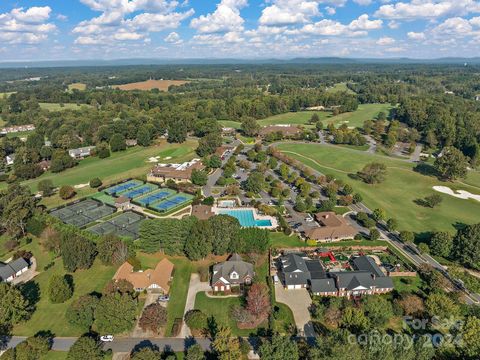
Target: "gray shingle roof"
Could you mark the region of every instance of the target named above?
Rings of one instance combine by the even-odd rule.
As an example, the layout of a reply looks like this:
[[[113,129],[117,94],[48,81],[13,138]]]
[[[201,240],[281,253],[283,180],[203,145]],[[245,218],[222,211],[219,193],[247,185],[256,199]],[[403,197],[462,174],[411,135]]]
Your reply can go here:
[[[21,270],[29,266],[26,260],[22,258],[19,258],[8,263],[4,263],[0,262],[0,280],[5,280],[14,275]]]
[[[229,284],[243,284],[246,277],[253,278],[255,274],[253,265],[242,260],[238,254],[233,254],[227,261],[214,265],[213,270],[212,281],[212,285],[220,281],[225,282]],[[238,278],[232,278],[231,276],[234,271],[237,275],[238,273]]]
[[[369,271],[377,276],[384,276],[384,274],[375,262],[374,259],[368,256],[361,256],[357,257],[352,261],[354,266],[357,270]]]

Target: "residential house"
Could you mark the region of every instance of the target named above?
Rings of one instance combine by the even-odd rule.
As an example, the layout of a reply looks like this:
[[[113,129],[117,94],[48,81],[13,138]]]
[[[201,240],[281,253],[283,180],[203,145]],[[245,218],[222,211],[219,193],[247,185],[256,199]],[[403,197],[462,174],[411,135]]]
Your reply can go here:
[[[18,259],[11,261],[7,263],[0,262],[0,281],[10,282],[14,279],[27,271],[29,267],[29,263],[23,258],[18,258]]]
[[[22,125],[7,127],[3,128],[0,130],[0,134],[5,135],[10,133],[14,133],[21,132],[31,131],[35,130],[35,126],[32,124],[28,124],[26,125]]]
[[[174,266],[168,259],[163,259],[158,263],[154,269],[149,269],[145,271],[141,271],[135,272],[132,265],[130,263],[126,262],[119,267],[113,278],[115,281],[125,280],[131,283],[136,291],[140,292],[146,290],[151,292],[168,293],[170,289],[170,283]]]
[[[77,159],[81,159],[90,156],[95,148],[95,146],[86,146],[88,147],[84,147],[75,149],[71,149],[69,150],[69,154],[72,158]]]
[[[262,128],[259,133],[263,137],[264,137],[272,133],[281,133],[283,137],[294,137],[301,133],[301,128],[297,126],[291,125],[269,125],[271,126],[266,126]]]
[[[127,139],[126,142],[127,147],[133,147],[137,145],[138,141],[135,139]]]
[[[7,155],[5,159],[7,167],[8,166],[10,166],[14,164],[15,158],[16,155],[14,154],[9,154],[11,155]]]
[[[230,291],[234,287],[251,284],[252,281],[255,274],[253,265],[247,262],[243,261],[241,257],[237,254],[232,254],[227,261],[217,264],[213,266],[213,272],[211,280],[211,286],[214,291]]]
[[[223,127],[222,130],[222,135],[228,136],[232,136],[236,134],[236,129],[231,127]]]
[[[306,231],[305,235],[310,239],[320,242],[329,242],[352,238],[359,232],[354,227],[350,225],[344,217],[333,212],[321,212],[316,214],[315,218],[319,226]]]
[[[202,170],[206,167],[202,163],[200,159],[193,159],[192,161],[179,164],[157,164],[150,172],[147,176],[147,181],[152,182],[163,183],[168,180],[172,180],[178,183],[183,182],[190,181],[192,173],[194,169],[198,170]]]
[[[290,254],[280,257],[281,262],[279,276],[285,288],[290,290],[297,289],[308,288],[313,295],[322,296],[331,296],[354,297],[364,295],[383,294],[393,290],[393,282],[391,278],[385,275],[372,258],[368,256],[360,256],[352,260],[353,271],[335,271],[325,272],[324,268],[320,260],[311,259],[303,254]]]

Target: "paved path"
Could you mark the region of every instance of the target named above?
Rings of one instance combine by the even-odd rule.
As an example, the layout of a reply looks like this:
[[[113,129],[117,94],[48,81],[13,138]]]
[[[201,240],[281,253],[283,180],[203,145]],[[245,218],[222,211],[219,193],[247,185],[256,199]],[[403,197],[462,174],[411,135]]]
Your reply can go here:
[[[198,274],[194,272],[191,276],[189,286],[184,313],[185,315],[189,311],[194,309],[195,300],[197,293],[207,291],[211,289],[208,282],[201,282]],[[191,336],[191,332],[187,325],[186,325],[184,321],[181,330],[177,338],[186,338]]]
[[[276,301],[287,305],[292,310],[295,322],[299,332],[299,335],[308,338],[312,338],[316,337],[311,320],[309,309],[312,303],[312,301],[307,289],[286,290],[281,284],[275,284],[275,295]]]
[[[419,162],[420,160],[420,156],[422,152],[423,148],[422,144],[416,144],[416,146],[414,152],[411,154],[410,159],[411,162]]]

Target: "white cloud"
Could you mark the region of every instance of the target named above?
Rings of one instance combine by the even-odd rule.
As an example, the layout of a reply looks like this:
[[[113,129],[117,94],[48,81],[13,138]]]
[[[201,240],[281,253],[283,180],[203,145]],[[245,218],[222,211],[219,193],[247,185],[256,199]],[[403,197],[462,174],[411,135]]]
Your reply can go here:
[[[368,15],[366,14],[362,14],[358,19],[354,20],[350,23],[349,28],[352,30],[372,30],[379,29],[382,27],[383,21],[381,20],[370,20]]]
[[[367,6],[371,4],[372,2],[372,0],[352,0],[356,3],[362,6]]]
[[[170,32],[164,39],[165,42],[170,43],[177,45],[178,45],[184,42],[183,41],[178,33],[174,32]]]
[[[312,18],[320,15],[321,14],[318,8],[320,2],[312,0],[276,0],[273,4],[263,9],[259,22],[262,25],[271,26],[300,24],[309,22]]]
[[[90,45],[111,44],[117,42],[123,42],[142,41],[146,43],[150,42],[149,34],[152,32],[159,32],[168,29],[177,29],[181,24],[181,22],[194,14],[193,8],[183,12],[175,11],[179,5],[178,1],[154,0],[81,0],[81,2],[88,6],[93,10],[102,12],[102,14],[91,19],[82,21],[76,25],[72,32],[78,36],[75,40],[75,44],[82,45]]]
[[[376,11],[375,16],[380,18],[413,20],[418,19],[434,19],[440,17],[451,15],[464,15],[470,13],[475,13],[480,12],[480,2],[473,0],[411,0],[411,2],[398,2],[394,4],[383,5]]]
[[[417,40],[417,41],[426,39],[425,38],[425,34],[422,32],[408,32],[407,35],[409,39],[413,40]]]
[[[376,42],[376,44],[382,46],[391,45],[395,43],[395,39],[394,39],[390,37],[381,37],[383,38],[379,38]]]
[[[25,10],[24,8],[15,8],[10,11],[12,12],[0,14],[0,41],[12,44],[20,44],[24,43],[29,44],[36,44],[48,39],[48,34],[53,33],[56,29],[55,24],[47,22],[50,18],[51,8],[47,6],[43,7],[32,7]]]
[[[216,10],[213,13],[201,16],[191,20],[190,26],[195,29],[200,33],[211,33],[235,31],[243,30],[244,19],[240,15],[240,9],[247,5],[247,0],[222,0],[217,6]]]
[[[297,30],[286,31],[287,34],[303,34],[329,36],[363,36],[367,34],[369,30],[376,30],[381,28],[383,23],[382,20],[370,20],[367,14],[363,14],[357,19],[353,20],[350,24],[346,25],[334,20],[324,19],[312,24],[308,24]]]

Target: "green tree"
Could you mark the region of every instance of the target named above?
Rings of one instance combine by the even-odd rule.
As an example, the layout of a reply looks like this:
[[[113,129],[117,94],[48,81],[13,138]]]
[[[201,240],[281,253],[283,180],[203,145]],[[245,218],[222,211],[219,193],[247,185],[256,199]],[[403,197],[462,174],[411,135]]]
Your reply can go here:
[[[102,333],[115,334],[130,330],[134,325],[136,317],[136,303],[129,294],[121,295],[117,293],[117,294],[103,296],[96,308],[95,313],[95,324],[98,330]]]
[[[201,311],[197,309],[193,309],[195,310],[190,310],[185,314],[184,318],[185,322],[190,329],[195,330],[199,330],[206,329],[208,325],[208,319],[206,314]]]
[[[238,338],[233,336],[231,332],[230,328],[221,326],[218,330],[212,343],[212,347],[217,355],[219,360],[236,360],[240,359],[242,355],[240,349],[240,342]]]
[[[196,150],[197,154],[201,157],[204,157],[213,154],[220,145],[221,147],[222,141],[222,139],[219,133],[210,133],[204,137],[199,140],[199,144]]]
[[[378,208],[374,210],[372,214],[372,218],[377,222],[380,222],[386,220],[386,214],[385,210],[381,209],[382,208]]]
[[[17,287],[8,283],[4,282],[0,282],[0,331],[2,325],[13,325],[25,320],[29,317],[31,308],[28,301]]]
[[[467,171],[469,164],[468,158],[464,156],[462,152],[454,147],[444,147],[442,156],[437,157],[435,161],[434,166],[439,175],[444,179],[451,181],[460,178],[465,178],[467,174]]]
[[[199,260],[204,258],[212,252],[212,241],[214,234],[211,224],[205,220],[201,220],[194,224],[191,230],[191,234],[189,236],[185,245],[185,253],[189,259],[194,261]]]
[[[76,193],[73,187],[69,185],[65,185],[60,188],[59,193],[60,199],[61,197],[64,201],[65,200],[72,198]]]
[[[441,203],[443,199],[440,194],[433,194],[424,198],[423,203],[427,206],[431,208],[433,208],[441,204]]]
[[[282,360],[286,359],[293,360],[297,360],[300,358],[297,344],[292,340],[288,337],[275,334],[270,339],[263,341],[258,350],[262,360]]]
[[[96,147],[96,151],[99,158],[102,159],[107,158],[111,156],[110,151],[110,150],[107,144],[103,143],[101,143]]]
[[[221,158],[217,155],[213,154],[214,155],[211,155],[208,161],[208,166],[211,168],[216,169],[221,167],[222,166],[222,162]]]
[[[76,235],[74,236],[64,236],[61,241],[60,250],[64,266],[67,271],[72,272],[76,271],[78,269],[87,269],[91,267],[96,255],[96,245],[90,240]]]
[[[152,136],[151,134],[148,126],[144,126],[140,127],[137,133],[137,143],[141,146],[142,146],[146,147],[151,145],[152,140]]]
[[[132,254],[127,244],[115,235],[111,234],[102,237],[97,243],[98,258],[106,265],[120,264],[126,261]]]
[[[246,181],[243,183],[243,187],[247,192],[251,192],[257,194],[261,192],[265,187],[266,186],[265,181],[264,175],[261,173],[257,171],[253,171],[248,177]]]
[[[352,307],[353,306],[348,306],[344,311],[342,316],[341,323],[342,327],[346,328],[353,333],[360,333],[368,329],[369,325],[369,319],[365,316],[363,311],[361,309]]]
[[[391,218],[387,220],[387,227],[389,231],[396,231],[398,228],[398,222],[395,218]]]
[[[356,174],[366,183],[369,184],[377,184],[383,182],[386,178],[387,173],[387,169],[386,164],[373,162],[364,166],[364,168]]]
[[[368,318],[373,326],[377,327],[383,327],[389,319],[394,316],[392,306],[390,301],[385,298],[381,296],[368,296],[362,300],[364,308],[365,313]]]
[[[49,283],[48,294],[50,301],[55,304],[62,303],[71,298],[73,294],[72,284],[70,284],[66,277],[58,274],[54,274],[50,279]]]
[[[28,221],[32,217],[36,204],[35,200],[32,196],[29,189],[18,184],[10,184],[7,189],[0,191],[0,227],[4,229],[9,236],[16,238],[26,235],[26,230]]]
[[[162,359],[162,355],[159,350],[153,349],[149,347],[145,347],[138,350],[134,350],[131,354],[130,356],[130,360],[157,360]]]
[[[218,215],[210,218],[208,221],[213,232],[211,241],[214,254],[219,255],[223,255],[228,252],[232,252],[236,245],[239,240],[240,224],[237,219],[227,215]]]
[[[199,344],[194,344],[187,349],[185,357],[185,360],[206,360],[205,352]]]
[[[260,126],[254,118],[250,117],[243,117],[241,121],[241,129],[243,133],[247,136],[257,136],[260,130]]]
[[[195,185],[199,186],[203,186],[207,184],[208,180],[208,176],[207,173],[203,170],[193,169],[192,173],[191,174],[191,182]]]
[[[436,256],[448,257],[452,251],[453,243],[453,236],[446,232],[436,232],[431,236],[429,247],[432,254]]]
[[[71,303],[67,309],[66,314],[66,318],[69,323],[81,329],[86,332],[90,329],[93,324],[94,320],[94,316],[95,310],[98,304],[99,300],[96,296],[90,295],[84,295],[75,300]]]
[[[154,303],[147,306],[143,311],[139,321],[139,325],[142,330],[147,331],[151,331],[155,333],[159,334],[161,329],[166,325],[167,319],[167,310],[161,305],[157,303]]]
[[[102,185],[102,181],[98,178],[92,178],[94,179],[90,180],[89,185],[92,188],[97,188],[101,186]]]
[[[472,269],[480,270],[480,223],[473,225],[468,225],[463,228],[458,230],[453,242],[453,257],[462,264],[474,268]]]
[[[102,349],[102,345],[98,341],[93,338],[89,336],[82,336],[76,340],[76,341],[69,350],[67,354],[67,360],[83,360],[87,359],[92,360],[104,360],[104,353]]]
[[[473,359],[477,358],[480,353],[480,319],[474,316],[470,316],[466,318],[466,319],[462,327],[461,332],[462,345],[461,346],[461,351],[464,356],[468,358]]]
[[[400,238],[403,242],[408,243],[413,243],[414,239],[415,241],[415,236],[413,232],[407,231],[401,231],[400,234]]]
[[[41,180],[38,184],[38,191],[40,191],[44,197],[47,197],[52,196],[55,188],[53,184],[53,181],[49,179],[44,179],[46,180]]]
[[[31,336],[24,341],[17,345],[14,350],[14,360],[35,360],[41,358],[47,354],[51,347],[51,339],[45,336]]]
[[[434,316],[445,319],[458,315],[460,310],[459,306],[449,297],[443,293],[437,292],[429,294],[425,302],[425,307],[428,314],[433,317]]]
[[[370,234],[369,236],[370,240],[375,241],[379,239],[380,237],[380,233],[378,229],[376,228],[371,228],[370,230]]]
[[[112,152],[116,152],[125,150],[127,146],[125,138],[122,134],[116,133],[111,137],[110,142],[110,147]]]

